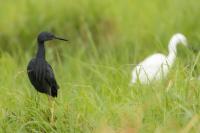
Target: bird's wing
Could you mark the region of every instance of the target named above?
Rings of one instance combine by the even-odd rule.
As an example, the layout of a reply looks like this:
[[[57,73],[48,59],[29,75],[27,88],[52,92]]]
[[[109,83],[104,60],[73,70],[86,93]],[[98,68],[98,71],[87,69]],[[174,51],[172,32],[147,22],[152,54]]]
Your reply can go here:
[[[162,64],[166,61],[166,56],[162,54],[157,53],[157,54],[152,55],[147,58],[138,65],[140,65],[148,67],[157,66],[158,66]]]
[[[46,75],[45,79],[48,83],[50,87],[56,87],[54,88],[59,89],[59,87],[56,81],[53,71],[52,67],[48,64],[47,65],[47,70],[46,68],[47,72],[46,70]]]
[[[59,87],[56,82],[55,77],[53,73],[53,70],[49,64],[44,60],[36,59],[32,59],[29,63],[27,68],[28,76],[30,80],[33,85],[38,91],[46,93],[54,97],[58,96],[57,95],[57,91]]]
[[[50,86],[51,90],[51,96],[56,97],[57,97],[57,91],[59,88],[59,87],[56,81],[53,71],[52,67],[51,67],[48,63],[47,67],[46,71],[47,70],[45,79],[48,85]]]
[[[162,64],[166,62],[166,57],[164,55],[160,54],[155,54],[150,56],[140,63],[133,69],[132,74],[132,81],[133,83],[137,81],[138,77],[139,77],[139,79],[145,82],[152,79],[156,74],[162,66]]]

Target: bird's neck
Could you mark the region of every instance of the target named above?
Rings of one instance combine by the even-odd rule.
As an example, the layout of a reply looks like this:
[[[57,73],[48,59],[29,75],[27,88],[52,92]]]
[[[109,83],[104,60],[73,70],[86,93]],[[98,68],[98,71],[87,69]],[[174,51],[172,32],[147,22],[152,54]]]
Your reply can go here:
[[[168,65],[171,66],[174,62],[176,58],[177,48],[178,43],[176,39],[172,38],[169,43],[168,50],[169,48],[169,55],[167,57]]]
[[[172,66],[175,61],[176,57],[176,53],[172,52],[168,54],[170,55],[167,56],[167,62],[169,66]]]
[[[36,57],[40,59],[45,59],[45,49],[44,42],[38,42],[38,49]]]

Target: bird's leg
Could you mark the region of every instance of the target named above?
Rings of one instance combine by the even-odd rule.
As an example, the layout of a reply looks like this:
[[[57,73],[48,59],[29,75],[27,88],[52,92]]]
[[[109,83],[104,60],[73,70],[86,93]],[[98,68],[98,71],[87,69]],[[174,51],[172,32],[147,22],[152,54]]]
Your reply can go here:
[[[55,103],[54,99],[50,96],[48,97],[50,104],[50,113],[51,111],[50,124],[53,125],[54,125],[54,109]]]
[[[55,101],[53,99],[52,101],[51,114],[51,123],[53,126],[54,122],[54,111]]]

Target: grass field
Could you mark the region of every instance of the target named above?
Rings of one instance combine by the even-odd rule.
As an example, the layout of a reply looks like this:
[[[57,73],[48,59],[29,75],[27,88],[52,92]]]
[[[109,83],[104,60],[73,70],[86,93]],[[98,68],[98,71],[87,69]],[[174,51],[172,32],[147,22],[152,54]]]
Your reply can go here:
[[[15,132],[20,133],[36,133],[40,132],[45,133],[49,132],[68,133],[149,133],[153,132],[160,133],[198,133],[200,130],[200,82],[196,79],[200,73],[200,33],[200,12],[199,14],[200,4],[198,0],[114,0],[72,0],[64,1],[46,0],[42,1],[36,0],[19,0],[15,1],[9,0],[4,1],[0,0],[0,94],[0,132],[5,133]],[[47,96],[36,92],[29,81],[26,72],[26,67],[29,61],[35,54],[37,48],[36,41],[37,34],[42,31],[50,31],[58,35],[68,38],[71,41],[68,43],[56,41],[49,42],[46,46],[46,53],[47,59],[53,67],[58,82],[60,86],[59,95],[56,100],[55,113],[55,122],[52,126],[49,121],[50,113],[49,108],[50,108]],[[141,85],[137,84],[130,88],[131,70],[136,64],[150,54],[157,52],[168,54],[167,44],[171,36],[177,32],[181,32],[188,38],[188,42],[194,51],[192,51],[184,47],[178,47],[178,53],[176,61],[168,76],[165,80],[147,85]]]

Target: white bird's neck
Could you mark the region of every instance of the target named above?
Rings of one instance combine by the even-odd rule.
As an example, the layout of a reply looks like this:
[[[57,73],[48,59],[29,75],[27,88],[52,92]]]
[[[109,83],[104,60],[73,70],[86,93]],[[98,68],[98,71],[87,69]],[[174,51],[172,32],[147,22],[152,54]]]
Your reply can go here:
[[[167,57],[168,65],[171,66],[174,62],[176,58],[177,50],[177,46],[178,44],[182,44],[186,46],[187,46],[187,41],[186,37],[182,34],[180,33],[176,33],[178,34],[174,34],[171,39],[168,46],[169,51],[169,55]]]
[[[169,55],[167,57],[167,62],[169,66],[172,66],[175,61],[176,57],[176,53],[174,52],[173,52],[169,53]]]
[[[167,57],[168,65],[171,66],[174,62],[176,58],[177,50],[177,46],[180,42],[180,40],[175,36],[173,36],[169,43],[168,47],[169,53]]]

